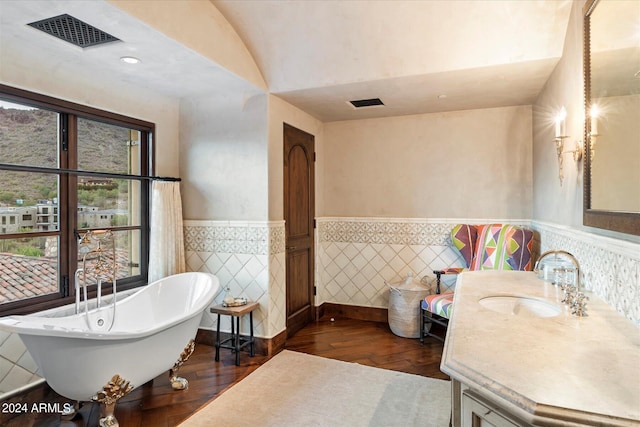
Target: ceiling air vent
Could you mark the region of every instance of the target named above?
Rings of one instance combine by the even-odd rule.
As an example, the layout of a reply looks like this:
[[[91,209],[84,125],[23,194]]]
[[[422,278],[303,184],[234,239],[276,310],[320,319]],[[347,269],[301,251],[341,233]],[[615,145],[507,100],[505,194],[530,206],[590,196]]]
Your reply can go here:
[[[381,106],[385,104],[378,98],[371,98],[373,99],[368,99],[356,100],[348,101],[356,108],[368,107],[375,106]]]
[[[54,17],[27,24],[42,31],[79,47],[84,48],[110,42],[119,41],[119,39],[80,20],[67,14]]]

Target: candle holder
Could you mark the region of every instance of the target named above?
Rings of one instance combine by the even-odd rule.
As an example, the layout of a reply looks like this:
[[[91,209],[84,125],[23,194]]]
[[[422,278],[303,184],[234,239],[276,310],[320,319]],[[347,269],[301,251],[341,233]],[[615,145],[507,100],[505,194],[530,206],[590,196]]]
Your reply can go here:
[[[553,139],[556,146],[559,170],[559,178],[561,186],[563,182],[564,177],[563,168],[563,155],[567,154],[571,154],[575,162],[579,162],[581,160],[583,152],[581,140],[576,141],[574,150],[569,150],[565,151],[564,144],[565,139],[569,136],[557,136]]]

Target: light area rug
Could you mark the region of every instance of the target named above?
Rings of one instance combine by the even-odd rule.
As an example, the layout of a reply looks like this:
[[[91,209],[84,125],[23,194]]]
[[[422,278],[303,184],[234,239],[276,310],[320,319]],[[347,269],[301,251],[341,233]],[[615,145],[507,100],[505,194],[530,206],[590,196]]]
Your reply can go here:
[[[334,427],[381,426],[422,426],[445,427],[449,425],[451,402],[451,386],[449,381],[435,379],[284,350],[202,408],[182,423],[179,427],[219,426],[250,427],[275,426],[329,426]]]

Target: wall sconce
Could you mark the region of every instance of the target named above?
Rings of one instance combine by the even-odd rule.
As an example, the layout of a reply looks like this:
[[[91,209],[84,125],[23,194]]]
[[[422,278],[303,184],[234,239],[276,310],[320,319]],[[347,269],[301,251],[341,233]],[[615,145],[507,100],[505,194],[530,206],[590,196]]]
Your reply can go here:
[[[582,148],[581,141],[576,142],[574,150],[564,151],[564,142],[567,137],[565,128],[567,112],[564,106],[556,116],[555,121],[555,136],[554,141],[556,145],[559,169],[559,177],[561,186],[564,178],[563,171],[563,154],[572,154],[574,161],[578,162],[582,157]]]

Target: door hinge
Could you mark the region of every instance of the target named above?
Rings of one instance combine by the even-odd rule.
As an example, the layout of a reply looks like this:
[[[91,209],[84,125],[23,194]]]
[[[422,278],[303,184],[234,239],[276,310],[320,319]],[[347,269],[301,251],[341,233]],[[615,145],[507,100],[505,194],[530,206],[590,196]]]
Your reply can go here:
[[[316,152],[313,152],[313,160],[315,163],[316,159]]]
[[[64,114],[61,114],[60,120],[60,124],[61,130],[60,129],[61,147],[62,151],[68,151],[68,115]]]
[[[316,219],[313,219],[313,228],[316,229],[317,227],[316,223]]]
[[[313,291],[313,295],[316,296],[317,294],[317,288],[314,284]]]
[[[69,277],[66,275],[65,274],[62,278],[62,288],[61,293],[63,298],[69,296]]]

